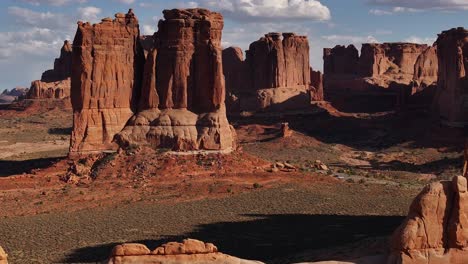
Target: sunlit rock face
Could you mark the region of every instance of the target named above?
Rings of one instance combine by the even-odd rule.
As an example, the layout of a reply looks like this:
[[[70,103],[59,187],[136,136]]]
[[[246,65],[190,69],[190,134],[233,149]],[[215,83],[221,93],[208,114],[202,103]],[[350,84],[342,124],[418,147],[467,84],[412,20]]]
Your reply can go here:
[[[428,107],[432,102],[436,85],[438,68],[436,48],[425,45],[409,43],[370,43],[362,45],[360,57],[357,49],[353,45],[347,46],[337,46],[331,49],[324,49],[324,87],[326,98],[338,107],[348,111],[360,111],[373,108],[372,103],[380,110],[390,110],[411,105],[421,105]]]
[[[387,264],[457,264],[468,263],[468,200],[467,179],[461,176],[457,176],[451,181],[436,182],[429,185],[416,197],[411,206],[408,216],[401,226],[397,229],[392,238],[392,252]]]
[[[79,23],[73,51],[72,100],[74,111],[74,129],[72,139],[71,152],[79,152],[99,151],[134,145],[149,145],[156,148],[167,148],[180,151],[199,150],[232,150],[235,145],[235,134],[226,117],[225,102],[225,84],[222,65],[221,37],[224,24],[222,15],[205,9],[175,9],[164,11],[164,19],[159,22],[158,31],[152,36],[140,37],[137,19],[131,10],[128,14],[117,14],[115,19],[104,19],[100,24],[94,25]]]

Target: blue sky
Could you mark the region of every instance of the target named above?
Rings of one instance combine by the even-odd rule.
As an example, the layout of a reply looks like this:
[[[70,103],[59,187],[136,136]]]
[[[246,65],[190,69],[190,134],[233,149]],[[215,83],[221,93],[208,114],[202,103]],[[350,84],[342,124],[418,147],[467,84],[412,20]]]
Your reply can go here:
[[[18,86],[28,86],[32,80],[39,79],[42,72],[52,67],[54,59],[58,54],[64,39],[73,39],[77,20],[96,22],[105,17],[111,17],[118,12],[126,12],[129,8],[133,8],[140,21],[140,28],[143,34],[152,34],[156,29],[157,21],[162,18],[162,9],[173,8],[203,7],[222,12],[225,17],[225,27],[223,38],[223,46],[239,46],[245,50],[249,44],[268,32],[294,32],[308,36],[311,47],[311,63],[314,69],[322,69],[322,48],[351,44],[359,45],[365,42],[391,42],[402,41],[432,44],[440,32],[449,28],[463,26],[467,28],[468,0],[189,0],[15,0],[2,0],[0,4],[0,70],[1,74],[0,91]]]

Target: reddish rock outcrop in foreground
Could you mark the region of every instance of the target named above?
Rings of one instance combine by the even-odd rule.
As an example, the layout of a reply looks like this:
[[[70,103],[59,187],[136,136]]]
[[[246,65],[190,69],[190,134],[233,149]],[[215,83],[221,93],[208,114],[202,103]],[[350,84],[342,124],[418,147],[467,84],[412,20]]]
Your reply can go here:
[[[115,19],[104,19],[102,23],[94,25],[80,23],[74,43],[74,58],[72,80],[72,100],[74,111],[74,128],[72,139],[71,152],[83,152],[116,149],[114,142],[123,147],[136,144],[181,151],[198,150],[231,150],[235,144],[235,132],[227,121],[224,102],[225,98],[225,85],[222,66],[221,36],[224,24],[222,15],[205,9],[164,10],[164,20],[159,21],[158,32],[153,36],[146,36],[144,40],[139,37],[138,21],[131,10],[127,15],[117,14]],[[141,46],[141,42],[145,42],[146,60]]]
[[[1,246],[0,248],[0,264],[8,264],[8,260],[7,259],[8,255],[5,252]]]
[[[168,264],[184,264],[188,263],[197,264],[259,264],[262,262],[245,260],[234,257],[218,252],[217,248],[213,244],[191,239],[185,239],[182,243],[172,242],[162,245],[151,252],[145,245],[139,244],[124,244],[116,246],[113,250],[110,259],[105,263],[112,264],[122,263],[131,264],[149,263]]]
[[[437,89],[437,93],[435,101],[436,110],[443,123],[451,126],[462,127],[468,125],[468,79],[467,75],[468,69],[468,30],[461,28],[455,28],[441,33],[436,42],[438,49],[439,71],[439,84]]]
[[[327,99],[333,102],[336,106],[348,111],[364,111],[359,106],[372,107],[369,102],[373,102],[381,110],[390,110],[396,107],[404,107],[408,105],[427,106],[431,104],[435,89],[438,69],[436,48],[425,45],[408,43],[388,43],[378,44],[373,43],[362,45],[360,58],[357,50],[353,45],[347,46],[337,46],[332,49],[324,49],[324,64],[325,76],[324,87]],[[350,107],[342,106],[351,103]]]
[[[62,99],[70,97],[70,92],[71,82],[70,82],[72,62],[72,45],[67,39],[61,49],[60,57],[55,60],[53,69],[45,71],[42,75],[41,80],[36,80],[31,83],[31,86],[25,98],[28,99]]]
[[[131,10],[126,14],[119,13],[115,15],[115,19],[107,18],[103,19],[101,23],[93,25],[88,23],[78,22],[78,29],[73,44],[73,54],[71,100],[73,108],[73,128],[70,152],[82,152],[99,151],[116,148],[112,141],[115,134],[121,131],[129,119],[133,115],[132,104],[139,89],[139,84],[142,74],[138,72],[139,66],[144,62],[143,52],[139,45],[139,27],[137,19]]]
[[[246,58],[244,62],[242,51],[238,48],[232,47],[224,50],[223,66],[227,84],[228,100],[233,99],[237,100],[233,105],[243,111],[255,111],[299,109],[309,106],[311,100],[322,100],[323,96],[319,77],[314,75],[314,90],[311,86],[311,74],[309,60],[309,45],[307,37],[297,35],[293,33],[268,33],[257,41],[253,42],[246,53]]]
[[[460,176],[454,177],[452,181],[445,181],[433,183],[427,186],[417,197],[411,205],[409,215],[403,223],[394,234],[392,240],[392,253],[388,260],[388,264],[461,264],[468,263],[468,201],[467,178]]]

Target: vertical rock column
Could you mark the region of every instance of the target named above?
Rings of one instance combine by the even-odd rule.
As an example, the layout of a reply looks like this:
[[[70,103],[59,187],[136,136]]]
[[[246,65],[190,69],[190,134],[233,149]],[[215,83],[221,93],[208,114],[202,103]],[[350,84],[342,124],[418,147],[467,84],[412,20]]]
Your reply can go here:
[[[73,44],[73,54],[71,98],[74,113],[73,129],[70,150],[71,154],[95,151],[110,150],[116,147],[112,142],[114,135],[122,130],[128,120],[133,114],[132,108],[136,99],[135,95],[139,94],[144,56],[139,43],[139,29],[138,20],[130,9],[127,14],[116,14],[115,19],[105,18],[101,23],[93,25],[87,23],[79,22],[77,32]]]
[[[437,46],[438,62],[439,66],[438,77],[438,86],[436,94],[435,103],[436,110],[442,122],[449,126],[462,127],[468,125],[468,81],[467,77],[468,65],[468,30],[461,28],[455,28],[441,33],[436,42]]]

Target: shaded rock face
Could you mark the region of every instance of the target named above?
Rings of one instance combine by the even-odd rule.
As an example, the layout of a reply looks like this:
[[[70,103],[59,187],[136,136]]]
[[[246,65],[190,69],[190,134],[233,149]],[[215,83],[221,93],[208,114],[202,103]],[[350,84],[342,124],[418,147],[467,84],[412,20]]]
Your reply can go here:
[[[179,151],[204,150],[222,151],[234,149],[235,145],[235,133],[233,127],[227,122],[225,103],[225,83],[223,74],[221,40],[224,24],[222,14],[203,9],[164,10],[164,19],[159,22],[158,31],[154,36],[156,45],[148,55],[144,69],[144,74],[141,98],[138,108],[140,112],[130,119],[127,126],[116,137],[116,141],[122,146],[127,146],[133,144],[147,144],[156,148],[167,148]]]
[[[390,264],[450,264],[457,264],[468,263],[468,201],[467,178],[460,176],[454,177],[452,181],[445,181],[433,183],[429,185],[416,197],[411,206],[408,216],[401,226],[397,229],[392,238],[392,253],[387,263]]]
[[[41,81],[46,82],[54,82],[66,79],[71,76],[72,58],[72,45],[67,39],[61,49],[60,57],[55,60],[53,69],[46,71],[42,74]]]
[[[53,69],[45,71],[42,75],[41,80],[36,80],[32,82],[28,93],[25,98],[28,99],[61,99],[68,98],[70,95],[71,83],[70,79],[71,75],[72,59],[72,45],[67,39],[61,49],[60,57],[55,60]]]
[[[468,30],[461,28],[455,28],[441,33],[436,41],[438,49],[438,61],[439,69],[437,94],[435,101],[436,110],[443,123],[451,126],[460,127],[468,125],[468,79],[467,75],[468,69]]]
[[[133,264],[147,263],[170,264],[183,264],[187,263],[200,264],[207,264],[211,263],[216,264],[260,264],[262,262],[245,260],[219,253],[217,247],[212,244],[192,239],[185,239],[182,243],[170,242],[159,247],[151,251],[144,245],[140,244],[125,244],[119,245],[114,248],[110,257],[105,263],[112,264],[122,263]]]
[[[318,101],[323,101],[324,97],[323,82],[323,74],[319,71],[314,71],[311,67],[310,70],[311,85],[310,90],[310,96],[311,102]]]
[[[234,101],[229,105],[234,105],[229,111],[258,111],[302,109],[310,105],[311,97],[311,75],[309,61],[309,45],[307,37],[297,35],[293,33],[270,33],[251,44],[244,60],[240,48],[229,48],[224,51],[226,57],[223,62],[225,68],[224,73],[226,77],[228,95],[228,100]],[[318,99],[322,96],[320,92],[313,91],[314,99]],[[315,84],[319,90],[321,85]]]
[[[371,44],[363,44],[360,58],[355,47],[351,45],[347,47],[337,46],[332,49],[324,49],[325,77],[324,86],[328,100],[332,101],[336,106],[347,111],[366,111],[358,108],[362,106],[372,108],[372,106],[363,102],[367,101],[376,103],[377,111],[389,110],[410,105],[422,105],[427,107],[432,103],[437,77],[438,66],[436,52],[436,48],[425,45],[408,43],[387,43],[379,44],[373,43]],[[348,106],[342,106],[342,103],[352,103]]]
[[[164,10],[164,20],[159,21],[158,30],[152,37],[147,36],[143,39],[139,36],[138,21],[131,10],[126,14],[117,14],[115,19],[104,19],[99,25],[79,24],[73,50],[72,101],[74,112],[74,130],[72,136],[71,152],[89,152],[115,149],[117,145],[125,147],[135,144],[146,145],[157,148],[167,148],[179,151],[200,150],[231,150],[235,144],[234,130],[227,121],[224,102],[225,94],[225,85],[222,66],[221,36],[224,23],[221,14],[202,9]]]
[[[143,52],[139,44],[139,27],[137,19],[131,10],[126,14],[116,14],[115,19],[105,18],[101,23],[93,25],[88,23],[78,22],[78,27],[73,44],[73,55],[71,97],[73,109],[73,129],[70,149],[70,153],[97,151],[112,149],[116,147],[112,142],[114,135],[122,130],[133,113],[134,106],[140,91],[141,69],[144,59]]]

